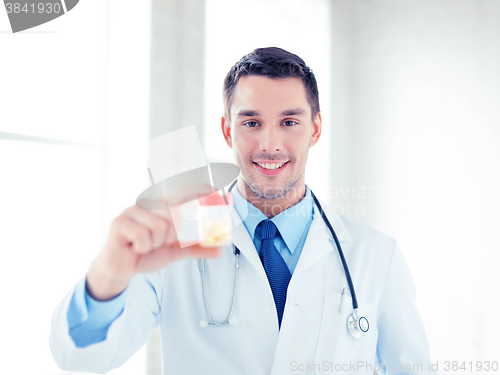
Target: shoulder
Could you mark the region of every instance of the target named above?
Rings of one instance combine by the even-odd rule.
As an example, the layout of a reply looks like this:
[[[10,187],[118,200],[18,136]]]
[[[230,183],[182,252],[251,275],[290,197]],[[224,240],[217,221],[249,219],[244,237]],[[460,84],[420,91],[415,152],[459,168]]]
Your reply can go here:
[[[335,210],[327,204],[323,202],[321,202],[323,209],[332,223],[335,222],[339,225],[342,225],[352,241],[368,241],[382,245],[388,245],[394,247],[395,239],[363,223],[358,220],[348,216]]]
[[[325,204],[323,209],[330,220],[335,232],[343,232],[344,241],[339,234],[339,240],[348,264],[352,274],[357,283],[364,286],[359,293],[361,299],[377,305],[383,290],[386,286],[387,276],[392,268],[394,270],[395,280],[399,280],[393,286],[398,284],[404,280],[404,275],[401,274],[405,268],[403,258],[395,239],[353,218],[349,217],[334,210]]]
[[[325,203],[321,202],[323,209],[330,221],[343,247],[349,248],[351,252],[366,257],[365,259],[370,259],[380,266],[384,263],[385,267],[389,262],[397,246],[395,239],[355,219],[338,212]]]

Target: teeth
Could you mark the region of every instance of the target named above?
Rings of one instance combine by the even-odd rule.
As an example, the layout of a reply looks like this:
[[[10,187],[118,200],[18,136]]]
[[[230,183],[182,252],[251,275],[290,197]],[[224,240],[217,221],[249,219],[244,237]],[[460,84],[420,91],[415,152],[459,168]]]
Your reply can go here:
[[[256,163],[260,166],[265,169],[272,170],[277,169],[282,167],[285,163]]]

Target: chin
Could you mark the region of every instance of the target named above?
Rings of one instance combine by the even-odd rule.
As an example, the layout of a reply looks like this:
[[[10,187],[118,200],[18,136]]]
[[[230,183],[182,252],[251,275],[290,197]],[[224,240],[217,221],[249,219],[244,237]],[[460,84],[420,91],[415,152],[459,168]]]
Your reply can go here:
[[[277,199],[287,194],[290,189],[292,189],[296,182],[285,181],[281,183],[277,181],[273,181],[273,183],[269,185],[269,181],[259,181],[255,178],[246,179],[243,175],[245,183],[248,187],[255,195],[265,199]]]

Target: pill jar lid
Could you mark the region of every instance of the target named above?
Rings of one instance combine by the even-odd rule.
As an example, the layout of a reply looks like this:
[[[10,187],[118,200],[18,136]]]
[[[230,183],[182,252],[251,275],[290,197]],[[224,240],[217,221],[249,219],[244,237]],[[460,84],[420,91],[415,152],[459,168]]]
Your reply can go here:
[[[203,206],[205,206],[226,205],[226,203],[223,195],[219,194],[219,192],[215,192],[211,194],[203,197],[199,199],[199,204]],[[232,203],[232,196],[230,192],[229,191],[226,195],[229,204],[231,205]]]

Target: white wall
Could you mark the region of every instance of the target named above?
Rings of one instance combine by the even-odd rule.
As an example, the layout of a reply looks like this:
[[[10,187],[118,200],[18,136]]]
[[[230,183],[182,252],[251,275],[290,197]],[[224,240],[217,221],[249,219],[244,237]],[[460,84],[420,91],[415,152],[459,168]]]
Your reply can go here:
[[[500,95],[500,2],[491,0],[398,0],[370,1],[333,0],[332,5],[332,111],[336,116],[331,138],[334,161],[331,186],[340,196],[331,196],[331,202],[347,212],[347,206],[359,209],[352,216],[396,238],[402,247],[417,287],[417,303],[428,334],[433,359],[440,362],[455,361],[498,360],[500,324],[497,318],[500,308],[496,287],[500,280],[497,270],[500,262],[499,208],[500,112],[498,104]]]

